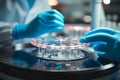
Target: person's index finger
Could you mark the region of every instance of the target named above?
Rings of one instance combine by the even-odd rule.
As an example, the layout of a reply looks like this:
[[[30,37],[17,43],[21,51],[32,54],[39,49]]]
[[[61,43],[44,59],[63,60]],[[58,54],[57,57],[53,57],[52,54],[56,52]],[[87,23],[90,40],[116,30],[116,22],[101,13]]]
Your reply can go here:
[[[56,14],[60,16],[60,17],[64,19],[64,16],[58,11],[54,9],[47,11],[48,13],[52,14]]]
[[[96,33],[98,34],[94,34],[82,37],[81,39],[80,37],[80,42],[85,43],[94,42],[99,41],[103,41],[109,43],[114,43],[116,41],[113,36],[105,33]]]
[[[93,30],[92,30],[86,33],[85,32],[85,36],[97,33],[105,33],[113,35],[114,34],[118,32],[112,29],[106,28],[98,28]]]
[[[64,23],[64,19],[59,16],[60,15],[55,14],[51,15],[52,14],[48,14],[49,16],[48,15],[49,20],[54,20],[55,19]]]

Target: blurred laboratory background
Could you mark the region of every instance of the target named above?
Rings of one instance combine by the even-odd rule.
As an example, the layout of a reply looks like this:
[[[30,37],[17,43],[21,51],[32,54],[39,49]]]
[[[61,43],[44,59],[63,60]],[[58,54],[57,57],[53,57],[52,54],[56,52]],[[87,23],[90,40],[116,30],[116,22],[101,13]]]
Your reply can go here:
[[[29,40],[22,40],[25,42],[20,43],[20,44],[16,42],[14,46],[10,47],[12,51],[7,46],[7,51],[5,48],[4,54],[0,54],[0,66],[0,70],[5,74],[0,74],[0,78],[1,77],[5,80],[42,80],[94,80],[120,80],[120,76],[119,71],[120,66],[118,64],[105,59],[98,58],[98,56],[89,43],[80,43],[79,41],[80,37],[90,30],[95,28],[104,27],[120,30],[120,0],[48,0],[49,5],[54,9],[56,9],[61,13],[62,13],[65,18],[65,26],[63,30],[59,32],[55,32],[42,36],[39,37],[34,39],[30,39],[29,43],[25,43],[26,41],[28,42]]]
[[[49,0],[49,4],[53,7],[52,8],[59,10],[64,16],[65,18],[65,23],[68,24],[68,23],[71,24],[71,23],[74,24],[90,24],[91,22],[91,26],[92,25],[94,29],[95,27],[93,26],[102,27],[107,27],[116,29],[120,29],[119,26],[120,28],[120,7],[119,3],[120,5],[120,0]],[[95,5],[100,5],[98,6]],[[97,4],[94,4],[95,3]]]

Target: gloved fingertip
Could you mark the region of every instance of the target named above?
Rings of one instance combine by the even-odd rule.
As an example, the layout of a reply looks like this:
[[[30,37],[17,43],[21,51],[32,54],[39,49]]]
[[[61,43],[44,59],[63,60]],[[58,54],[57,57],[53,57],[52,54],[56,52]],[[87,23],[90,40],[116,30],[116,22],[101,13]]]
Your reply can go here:
[[[62,27],[58,27],[57,30],[62,30],[64,28]]]
[[[82,39],[81,37],[79,41],[82,43],[84,43],[85,42],[85,38],[83,36]]]
[[[61,26],[59,27],[64,27],[64,23],[62,22],[61,21],[59,25]]]
[[[55,32],[63,30],[63,27],[59,27],[55,28],[49,31],[51,32]]]
[[[99,46],[95,46],[93,47],[95,51],[99,51]]]
[[[112,61],[114,60],[114,57],[111,57],[109,53],[103,52],[99,52],[97,53],[100,58],[106,59]]]
[[[89,33],[85,33],[84,36],[87,36],[88,34]]]
[[[103,52],[97,52],[97,55],[101,57],[105,55],[107,53]]]

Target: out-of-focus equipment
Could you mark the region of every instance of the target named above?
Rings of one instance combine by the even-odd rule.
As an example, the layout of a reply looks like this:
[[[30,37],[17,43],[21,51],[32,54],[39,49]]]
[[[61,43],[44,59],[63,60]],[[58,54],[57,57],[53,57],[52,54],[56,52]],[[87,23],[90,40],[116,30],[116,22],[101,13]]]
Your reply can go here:
[[[98,27],[103,27],[104,26],[105,28],[106,24],[106,20],[104,10],[102,4],[102,0],[91,0],[91,8],[92,16],[91,29],[100,28]]]
[[[106,16],[105,11],[103,7],[103,2],[105,5],[109,5],[111,2],[111,0],[91,0],[91,12],[92,16],[91,29],[93,29],[101,27],[105,27],[114,29],[119,30],[120,30],[119,23],[117,22],[118,18],[118,15],[117,14],[111,15],[107,14]]]
[[[56,10],[51,10],[38,14],[38,16],[29,23],[27,24],[17,24],[14,28],[12,33],[14,38],[15,39],[30,38],[37,37],[43,34],[57,31],[62,30],[64,25],[64,18],[61,13],[60,13]]]

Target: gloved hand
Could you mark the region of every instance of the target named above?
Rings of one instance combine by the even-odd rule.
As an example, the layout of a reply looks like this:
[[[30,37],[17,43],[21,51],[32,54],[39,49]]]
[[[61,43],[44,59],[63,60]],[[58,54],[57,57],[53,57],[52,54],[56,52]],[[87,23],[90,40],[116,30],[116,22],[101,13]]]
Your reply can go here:
[[[41,13],[36,16],[30,23],[26,24],[17,24],[13,29],[12,34],[14,39],[30,38],[34,38],[39,36],[45,33],[48,33],[56,31],[62,30],[64,25],[64,19],[63,15],[56,10],[53,9],[45,12],[43,12]]]
[[[120,64],[120,31],[115,30],[106,28],[97,28],[99,29],[95,29],[85,34],[85,37],[84,35],[81,39],[80,37],[80,42],[83,43],[88,43],[95,42],[93,47],[97,52],[98,50],[98,53],[99,57],[113,61],[119,62]]]

